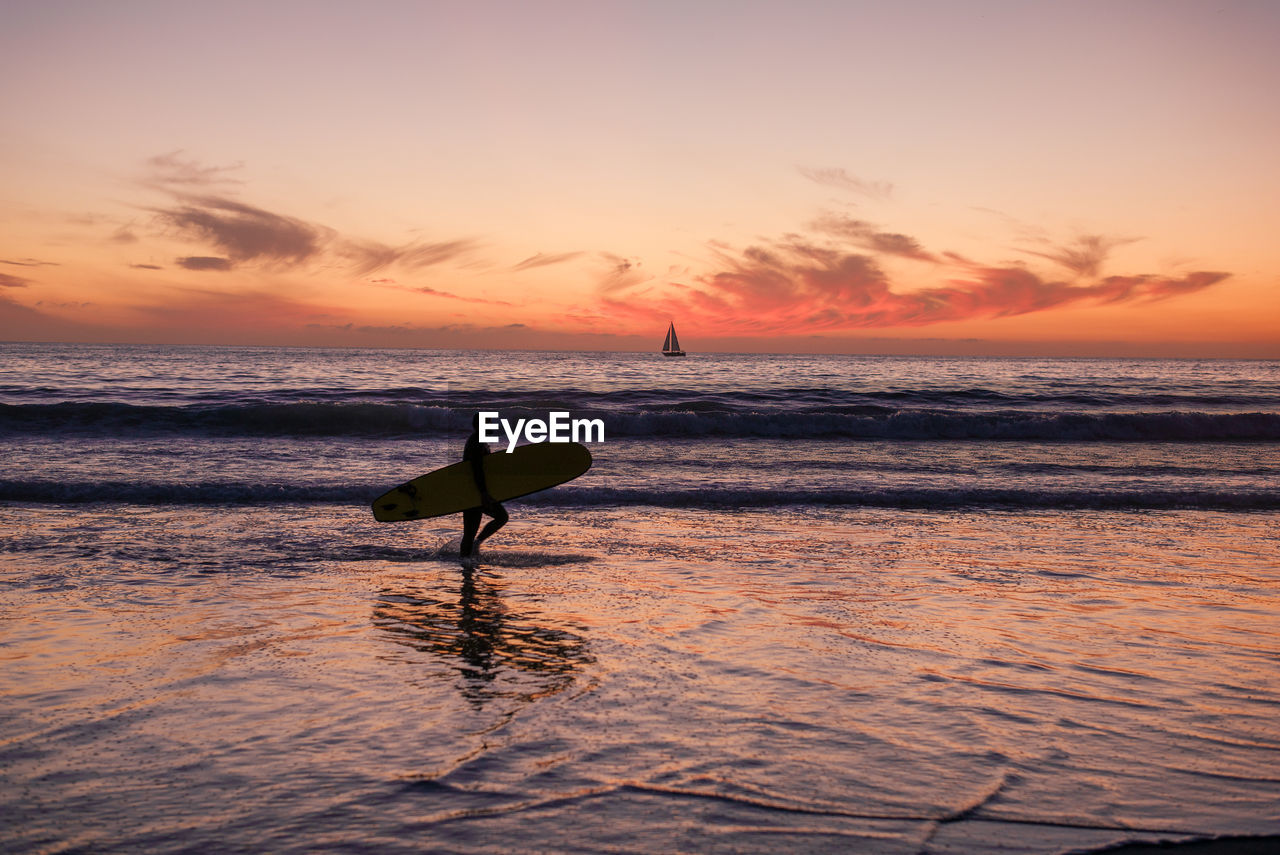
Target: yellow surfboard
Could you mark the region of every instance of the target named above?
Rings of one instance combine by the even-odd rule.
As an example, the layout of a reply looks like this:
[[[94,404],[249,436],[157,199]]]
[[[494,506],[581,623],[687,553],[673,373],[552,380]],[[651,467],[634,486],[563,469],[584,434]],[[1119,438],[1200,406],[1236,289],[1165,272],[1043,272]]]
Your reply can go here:
[[[587,448],[579,443],[548,443],[522,445],[511,452],[497,451],[485,456],[483,462],[486,484],[492,497],[499,502],[517,498],[576,479],[590,468],[593,459]],[[375,519],[385,522],[423,519],[455,513],[481,506],[481,500],[470,462],[462,461],[421,476],[391,490],[374,500],[372,507]]]

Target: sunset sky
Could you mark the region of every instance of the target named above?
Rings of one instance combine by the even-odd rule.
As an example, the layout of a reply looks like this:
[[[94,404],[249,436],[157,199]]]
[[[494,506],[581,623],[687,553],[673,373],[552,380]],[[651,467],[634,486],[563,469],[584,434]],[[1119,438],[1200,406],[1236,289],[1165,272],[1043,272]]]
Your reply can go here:
[[[673,319],[688,350],[1280,357],[1280,3],[1268,2],[470,2],[83,2],[4,0],[0,31],[0,340],[35,340],[655,350]]]

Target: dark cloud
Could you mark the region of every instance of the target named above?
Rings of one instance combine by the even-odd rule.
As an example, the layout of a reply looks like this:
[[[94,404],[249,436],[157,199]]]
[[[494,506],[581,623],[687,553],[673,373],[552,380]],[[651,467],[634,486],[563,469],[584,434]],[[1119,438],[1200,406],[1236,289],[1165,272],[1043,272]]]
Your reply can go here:
[[[142,264],[131,264],[130,267],[134,269],[157,270],[164,269],[160,266],[149,264]]]
[[[175,208],[154,210],[161,222],[192,238],[210,243],[234,262],[262,262],[270,265],[295,266],[308,262],[318,257],[332,234],[330,230],[315,226],[298,219],[277,214],[233,200],[214,196],[182,197],[185,204]]]
[[[275,269],[292,269],[320,263],[344,265],[360,277],[391,266],[413,270],[455,260],[478,248],[474,240],[418,241],[399,246],[345,237],[330,227],[260,208],[219,193],[201,193],[196,189],[219,184],[241,183],[226,176],[242,164],[225,167],[209,167],[184,157],[180,150],[148,159],[147,164],[154,176],[147,186],[163,191],[175,201],[171,206],[149,208],[160,226],[185,238],[206,245],[237,266],[246,264]],[[110,239],[116,242],[129,244],[137,240],[131,226],[121,226]]]
[[[862,180],[850,174],[844,168],[823,168],[797,167],[800,174],[814,182],[826,186],[881,200],[889,198],[893,191],[893,184],[886,182]]]
[[[409,269],[418,269],[456,259],[476,249],[475,240],[463,239],[435,242],[416,242],[396,247],[376,242],[343,238],[333,229],[297,218],[276,213],[222,196],[173,194],[179,204],[172,207],[150,209],[160,224],[191,240],[210,245],[236,264],[250,263],[273,268],[296,268],[318,262],[338,260],[349,267],[355,275],[363,276],[393,265]],[[132,241],[123,229],[114,239],[121,242]]]
[[[212,245],[236,263],[256,263],[279,268],[299,267],[323,260],[341,259],[359,277],[391,266],[418,269],[446,262],[471,252],[478,245],[469,239],[434,242],[417,242],[395,247],[372,241],[361,241],[342,238],[332,229],[221,197],[180,197],[184,204],[173,208],[154,210],[161,222],[188,237]]]
[[[232,269],[233,265],[231,259],[219,257],[202,257],[197,256],[174,259],[177,265],[185,269],[195,271],[227,271]]]
[[[29,285],[31,280],[3,273],[0,273],[0,287],[7,288],[14,288],[25,287]]]

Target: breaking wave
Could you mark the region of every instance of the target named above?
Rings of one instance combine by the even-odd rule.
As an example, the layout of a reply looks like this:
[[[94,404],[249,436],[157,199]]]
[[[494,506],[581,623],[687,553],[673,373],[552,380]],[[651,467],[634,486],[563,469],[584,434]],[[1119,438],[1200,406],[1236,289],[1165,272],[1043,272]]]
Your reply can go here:
[[[575,418],[602,418],[607,437],[830,438],[890,440],[1177,441],[1280,441],[1280,413],[1179,411],[1091,412],[1080,410],[955,410],[864,405],[741,409],[705,402],[700,406],[665,405],[624,411],[572,411]],[[84,435],[319,436],[423,437],[466,434],[466,416],[453,407],[396,403],[366,403],[346,401],[165,406],[99,402],[0,405],[0,434]],[[546,417],[547,409],[527,406],[503,408],[503,418]]]
[[[1157,487],[1098,489],[1071,487],[925,487],[907,486],[869,489],[647,488],[583,487],[568,485],[513,501],[514,505],[572,508],[598,508],[640,506],[691,508],[746,508],[780,506],[878,507],[962,510],[968,508],[1053,509],[1133,509],[1280,510],[1280,489],[1244,489]],[[387,488],[387,483],[307,484],[223,482],[169,483],[153,481],[72,482],[35,479],[0,479],[0,501],[57,504],[113,503],[145,505],[291,505],[301,504],[366,506]]]

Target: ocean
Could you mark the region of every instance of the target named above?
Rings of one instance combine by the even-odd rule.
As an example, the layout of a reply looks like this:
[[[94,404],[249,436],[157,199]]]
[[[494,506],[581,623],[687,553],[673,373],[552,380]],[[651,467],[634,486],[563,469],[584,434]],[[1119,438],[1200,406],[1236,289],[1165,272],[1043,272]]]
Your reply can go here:
[[[0,850],[18,852],[701,852],[1066,853],[1148,842],[1280,835],[1280,362],[952,358],[721,354],[581,353],[0,344]],[[494,409],[512,421],[560,411],[604,421],[592,468],[575,482],[508,503],[511,522],[484,546],[474,574],[458,566],[459,516],[382,525],[368,503],[395,484],[459,459],[473,412]]]

